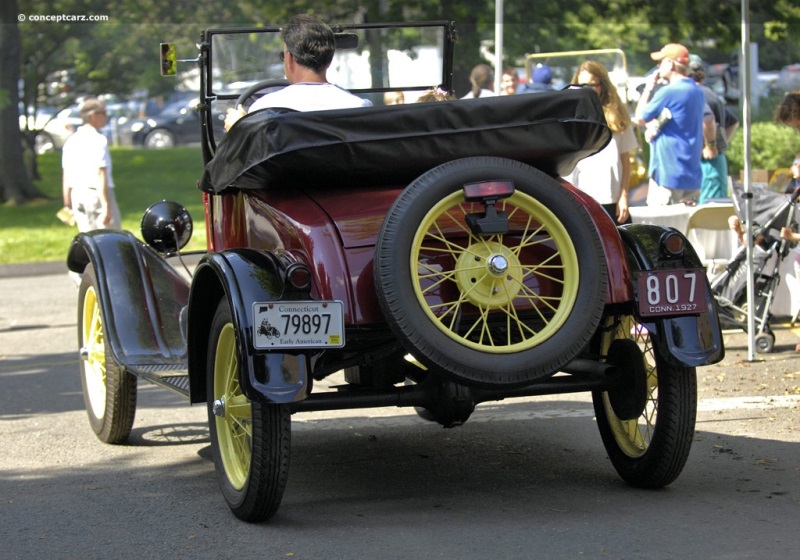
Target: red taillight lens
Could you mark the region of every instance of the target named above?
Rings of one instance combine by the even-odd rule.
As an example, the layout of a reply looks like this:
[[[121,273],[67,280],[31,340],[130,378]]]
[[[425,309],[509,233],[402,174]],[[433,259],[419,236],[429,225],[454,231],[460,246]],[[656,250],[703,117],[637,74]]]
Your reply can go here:
[[[464,185],[463,190],[466,201],[474,201],[488,199],[498,199],[505,198],[514,193],[514,189],[513,182],[509,181],[485,181],[483,182],[472,183]]]
[[[294,263],[287,268],[286,273],[286,281],[293,289],[300,290],[308,290],[311,286],[311,273],[306,265],[299,263]]]
[[[662,236],[661,243],[662,250],[669,256],[679,256],[683,254],[686,246],[685,238],[678,233],[670,232]]]

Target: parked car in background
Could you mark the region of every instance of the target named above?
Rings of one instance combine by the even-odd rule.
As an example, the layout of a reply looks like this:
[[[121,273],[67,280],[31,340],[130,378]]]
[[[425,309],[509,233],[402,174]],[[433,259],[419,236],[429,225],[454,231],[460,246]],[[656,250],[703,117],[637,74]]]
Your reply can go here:
[[[38,107],[35,111],[31,110],[25,116],[25,107],[20,103],[19,112],[19,126],[21,131],[28,132],[41,131],[54,116],[57,110],[51,107]],[[34,140],[34,148],[39,155],[47,150],[46,145],[52,150],[53,141],[49,138],[47,134],[37,134]]]
[[[705,84],[713,90],[724,99],[727,104],[737,104],[741,96],[739,84],[739,71],[738,64],[728,63],[714,63],[707,65]]]
[[[795,63],[783,67],[779,73],[774,85],[776,89],[786,92],[800,89],[800,63]]]
[[[35,149],[38,154],[42,154],[52,150],[61,150],[67,138],[83,123],[78,110],[78,105],[75,104],[54,113],[49,113],[50,117],[42,123],[37,115],[36,129],[40,131],[35,136]]]
[[[130,145],[148,148],[167,148],[179,145],[200,143],[200,121],[197,109],[200,101],[196,93],[190,98],[180,98],[176,101],[168,102],[160,111],[155,114],[133,119],[122,128],[121,136],[130,136]],[[223,131],[223,121],[219,119],[213,119],[213,123],[219,134]],[[148,103],[145,107],[155,108],[152,103]]]
[[[61,150],[65,142],[83,122],[80,116],[80,101],[59,110],[48,107],[38,109],[35,117],[28,117],[27,129],[38,131],[35,138],[35,150],[39,155],[54,150]],[[134,102],[117,100],[109,96],[99,96],[106,101],[106,108],[109,118],[107,124],[101,131],[109,140],[112,145],[120,144],[117,132],[122,125],[135,115],[137,106]],[[24,117],[20,116],[20,128],[24,127]]]

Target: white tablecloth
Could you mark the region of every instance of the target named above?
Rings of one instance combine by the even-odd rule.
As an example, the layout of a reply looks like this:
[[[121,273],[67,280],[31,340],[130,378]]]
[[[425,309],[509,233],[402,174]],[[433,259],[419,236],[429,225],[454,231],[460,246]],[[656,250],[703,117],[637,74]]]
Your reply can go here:
[[[683,204],[662,206],[636,206],[629,208],[633,223],[652,224],[673,227],[686,234],[690,215],[697,207],[690,207]],[[721,262],[727,262],[737,250],[738,244],[735,233],[730,230],[714,230],[698,229],[696,233],[706,258]],[[789,283],[794,283],[791,279],[787,281],[787,275],[794,276],[793,254],[791,254],[780,264],[780,280],[772,306],[772,314],[778,316],[793,316],[796,310],[800,305],[800,293],[794,297],[797,301],[793,303],[789,290]],[[730,204],[731,215],[735,214],[734,206]]]
[[[733,204],[719,204],[715,203],[703,206],[692,207],[681,204],[662,206],[642,206],[630,208],[633,223],[653,224],[672,227],[688,235],[687,228],[690,216],[699,209],[708,206],[726,208],[732,216],[736,213]],[[727,228],[723,230],[701,229],[695,229],[696,240],[700,243],[702,247],[696,247],[701,258],[724,262],[728,261],[736,251],[738,242],[735,233]],[[694,238],[690,236],[690,241],[696,244]]]

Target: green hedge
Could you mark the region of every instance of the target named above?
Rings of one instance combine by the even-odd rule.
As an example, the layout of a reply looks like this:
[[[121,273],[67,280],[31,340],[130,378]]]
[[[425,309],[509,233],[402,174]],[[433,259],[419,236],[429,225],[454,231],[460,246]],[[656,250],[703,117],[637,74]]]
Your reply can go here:
[[[763,169],[774,170],[780,168],[787,168],[791,165],[796,153],[800,152],[800,134],[790,127],[766,122],[757,122],[752,124],[750,128],[751,150],[751,169]],[[731,141],[727,154],[730,175],[738,177],[744,166],[744,159],[743,132],[741,127],[735,134]]]

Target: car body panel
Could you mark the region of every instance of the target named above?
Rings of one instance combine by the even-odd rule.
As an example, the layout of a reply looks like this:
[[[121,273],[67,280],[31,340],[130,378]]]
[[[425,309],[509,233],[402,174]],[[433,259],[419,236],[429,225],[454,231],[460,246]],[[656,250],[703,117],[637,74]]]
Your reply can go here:
[[[175,268],[152,249],[135,238],[131,233],[111,230],[97,230],[79,234],[72,242],[67,259],[68,268],[81,272],[90,261],[95,268],[99,284],[99,298],[105,319],[111,349],[119,363],[132,367],[156,367],[185,369],[187,354],[186,342],[180,323],[181,312],[188,303],[189,283]]]

